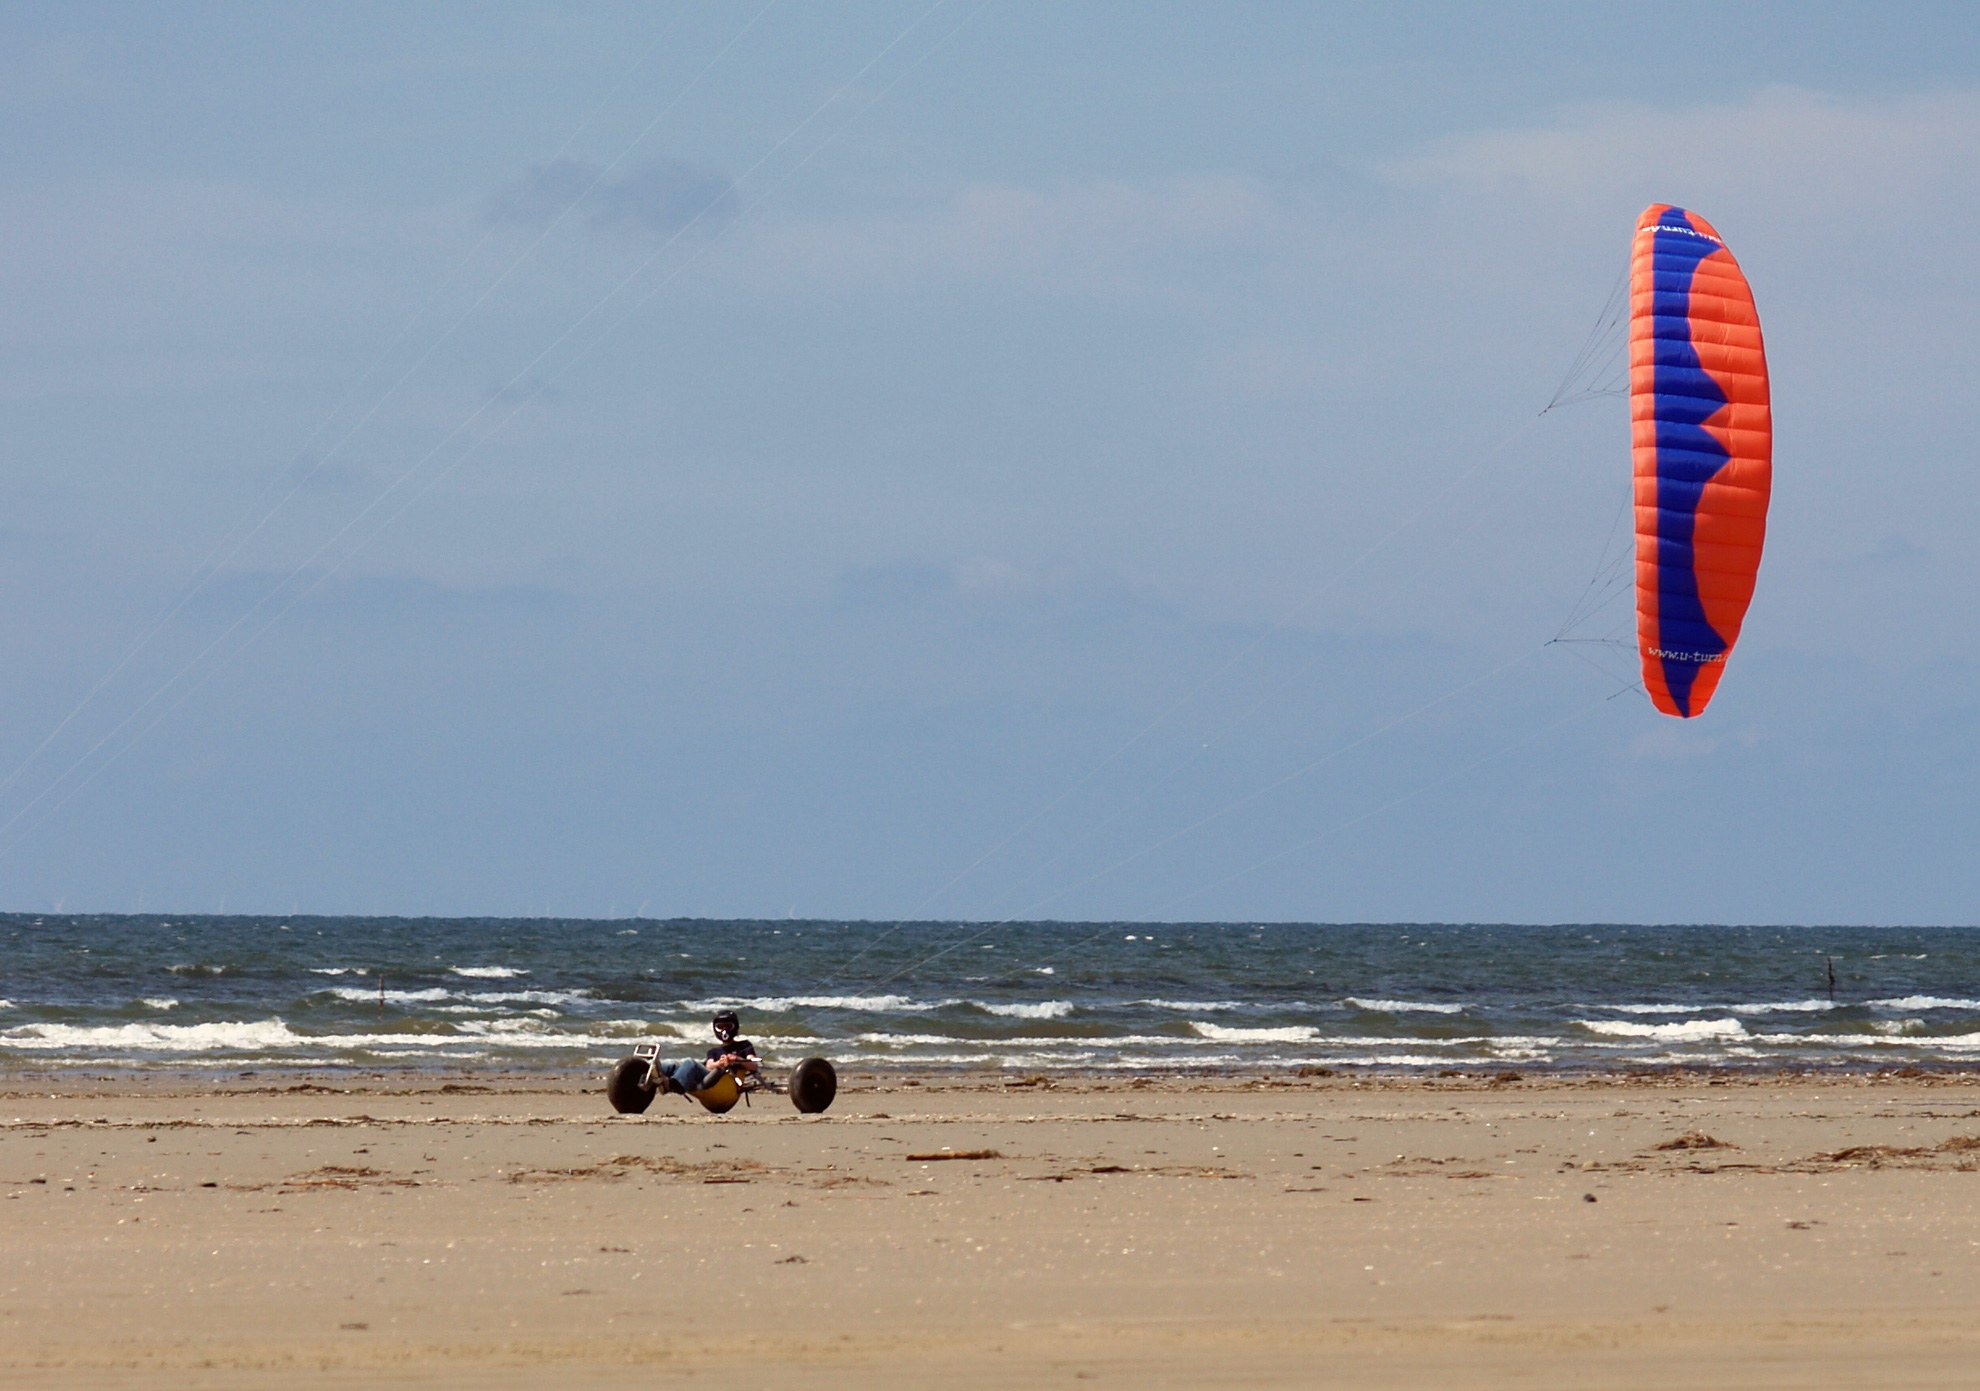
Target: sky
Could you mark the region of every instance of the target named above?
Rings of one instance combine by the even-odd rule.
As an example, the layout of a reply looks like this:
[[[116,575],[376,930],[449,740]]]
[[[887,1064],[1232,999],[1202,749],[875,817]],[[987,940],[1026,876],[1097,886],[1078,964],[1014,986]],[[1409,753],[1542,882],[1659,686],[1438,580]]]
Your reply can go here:
[[[13,4],[0,13],[0,227],[0,902],[9,910],[947,919],[1882,923],[1980,922],[1980,707],[1975,684],[1980,166],[1980,24],[1966,5],[1051,5],[995,0],[663,4]],[[1652,201],[1696,208],[1723,233],[1754,286],[1772,366],[1777,459],[1767,555],[1740,645],[1704,718],[1659,717],[1610,648],[1551,645],[1599,569],[1629,485],[1627,402],[1604,395],[1547,411],[1625,266],[1636,215]],[[1628,630],[1626,594],[1575,634]]]

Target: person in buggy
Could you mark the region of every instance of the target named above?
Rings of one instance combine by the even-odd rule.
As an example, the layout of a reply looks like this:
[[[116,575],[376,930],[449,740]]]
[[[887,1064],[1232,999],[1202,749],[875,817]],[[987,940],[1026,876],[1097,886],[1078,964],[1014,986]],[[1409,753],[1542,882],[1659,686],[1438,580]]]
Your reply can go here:
[[[709,1049],[702,1060],[688,1059],[666,1065],[655,1055],[648,1078],[648,1085],[665,1092],[690,1094],[700,1092],[725,1072],[752,1076],[761,1070],[752,1041],[739,1037],[739,1020],[735,1011],[724,1009],[713,1015],[712,1026],[718,1044]]]

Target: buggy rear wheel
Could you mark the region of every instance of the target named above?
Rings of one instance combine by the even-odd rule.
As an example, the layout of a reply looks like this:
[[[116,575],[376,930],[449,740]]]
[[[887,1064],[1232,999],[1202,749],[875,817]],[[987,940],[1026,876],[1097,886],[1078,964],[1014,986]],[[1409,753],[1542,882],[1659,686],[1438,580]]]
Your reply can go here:
[[[606,1095],[616,1112],[623,1114],[640,1114],[647,1110],[657,1091],[645,1081],[649,1071],[648,1060],[637,1057],[628,1057],[616,1064],[607,1076]]]
[[[797,1110],[806,1114],[822,1113],[831,1105],[836,1095],[837,1085],[836,1073],[831,1063],[823,1058],[813,1057],[801,1061],[792,1072],[787,1091]]]

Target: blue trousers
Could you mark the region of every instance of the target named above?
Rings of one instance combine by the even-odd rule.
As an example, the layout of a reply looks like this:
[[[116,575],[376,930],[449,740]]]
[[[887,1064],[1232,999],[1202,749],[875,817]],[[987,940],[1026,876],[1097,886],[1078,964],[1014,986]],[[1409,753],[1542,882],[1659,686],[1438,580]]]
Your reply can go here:
[[[660,1068],[661,1072],[669,1076],[686,1091],[690,1093],[700,1091],[712,1075],[701,1061],[690,1059]]]

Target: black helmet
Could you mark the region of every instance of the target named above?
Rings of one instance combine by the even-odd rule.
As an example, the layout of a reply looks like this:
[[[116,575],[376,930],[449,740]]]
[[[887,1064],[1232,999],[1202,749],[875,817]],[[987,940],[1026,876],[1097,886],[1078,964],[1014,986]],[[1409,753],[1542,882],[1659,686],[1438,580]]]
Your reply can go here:
[[[725,1043],[734,1039],[740,1030],[739,1019],[735,1011],[724,1009],[715,1013],[712,1020],[713,1030],[719,1040]]]

